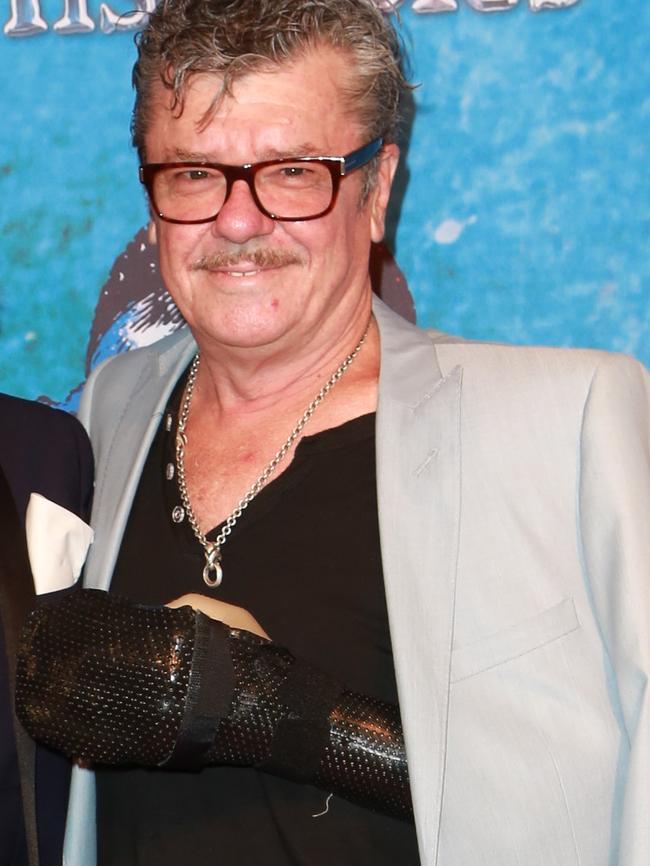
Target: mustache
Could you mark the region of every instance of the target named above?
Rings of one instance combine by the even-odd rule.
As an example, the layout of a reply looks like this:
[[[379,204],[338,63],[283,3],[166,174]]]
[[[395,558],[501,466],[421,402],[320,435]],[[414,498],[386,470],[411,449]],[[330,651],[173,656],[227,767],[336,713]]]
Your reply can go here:
[[[278,267],[297,264],[302,264],[302,259],[297,253],[287,250],[280,250],[271,248],[259,247],[248,251],[244,249],[231,252],[222,251],[200,257],[191,264],[191,270],[216,270],[222,268],[231,268],[241,263],[252,264],[260,268],[271,267]]]

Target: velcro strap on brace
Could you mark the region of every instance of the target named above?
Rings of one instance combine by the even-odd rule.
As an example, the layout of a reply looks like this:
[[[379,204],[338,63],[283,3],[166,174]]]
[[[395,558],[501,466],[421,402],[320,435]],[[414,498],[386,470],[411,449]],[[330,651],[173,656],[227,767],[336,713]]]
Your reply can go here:
[[[235,676],[229,648],[229,628],[222,623],[215,621],[198,611],[196,617],[195,648],[192,664],[187,700],[177,741],[170,757],[163,765],[167,768],[198,769],[206,765],[206,754],[213,745],[216,730],[221,719],[228,714],[235,685]]]
[[[280,721],[274,734],[269,758],[259,765],[259,769],[275,775],[279,775],[297,782],[308,782],[314,779],[322,759],[330,734],[330,713],[342,692],[342,685],[335,678],[312,667],[308,664],[296,659],[287,678],[279,689],[277,696],[279,702],[287,707],[287,712]]]

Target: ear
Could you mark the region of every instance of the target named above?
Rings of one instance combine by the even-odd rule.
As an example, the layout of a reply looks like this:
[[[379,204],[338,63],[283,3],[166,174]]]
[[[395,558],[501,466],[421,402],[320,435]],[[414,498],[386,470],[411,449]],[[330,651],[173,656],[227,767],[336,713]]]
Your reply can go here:
[[[157,229],[156,225],[155,220],[151,217],[147,226],[147,240],[151,246],[155,246],[157,243]]]
[[[385,216],[393,181],[399,160],[399,148],[395,143],[384,145],[380,154],[377,178],[374,188],[370,195],[370,216],[371,238],[373,242],[378,243],[383,239],[385,227]]]

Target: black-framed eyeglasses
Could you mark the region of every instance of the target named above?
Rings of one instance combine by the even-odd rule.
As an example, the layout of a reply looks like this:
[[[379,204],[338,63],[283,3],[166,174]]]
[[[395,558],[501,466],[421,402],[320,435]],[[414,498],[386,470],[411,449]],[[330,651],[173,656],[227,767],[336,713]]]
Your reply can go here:
[[[383,140],[378,138],[343,157],[326,156],[286,158],[236,166],[203,162],[148,163],[139,167],[140,180],[146,188],[153,210],[161,219],[171,223],[194,224],[209,222],[215,219],[228,198],[234,181],[245,180],[258,209],[273,220],[298,221],[315,219],[328,213],[335,204],[341,179],[369,162],[383,146]]]

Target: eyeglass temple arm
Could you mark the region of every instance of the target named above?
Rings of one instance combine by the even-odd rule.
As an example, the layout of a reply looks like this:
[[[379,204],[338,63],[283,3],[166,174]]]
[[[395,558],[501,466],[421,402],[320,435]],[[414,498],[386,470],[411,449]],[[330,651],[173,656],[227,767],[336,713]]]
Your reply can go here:
[[[342,177],[367,163],[373,158],[383,145],[383,138],[380,137],[375,139],[363,147],[353,152],[344,158],[342,165],[341,171]]]

